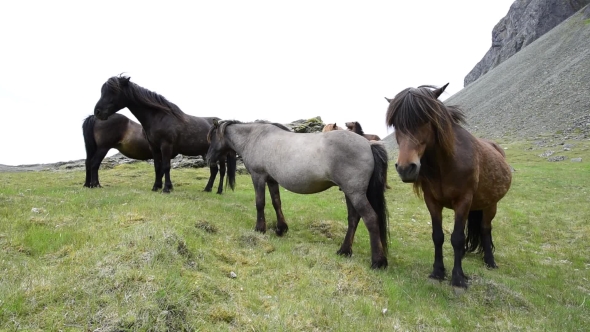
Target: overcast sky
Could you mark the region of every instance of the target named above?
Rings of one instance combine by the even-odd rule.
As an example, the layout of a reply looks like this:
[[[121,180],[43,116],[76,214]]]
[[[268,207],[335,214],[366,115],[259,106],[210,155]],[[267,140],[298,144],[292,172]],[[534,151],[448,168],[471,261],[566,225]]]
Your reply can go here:
[[[0,164],[14,165],[63,161],[86,158],[81,128],[83,119],[92,112],[100,96],[100,88],[109,77],[125,72],[137,84],[162,95],[189,114],[247,121],[263,119],[286,123],[294,120],[320,116],[325,123],[359,121],[365,132],[385,136],[392,131],[384,124],[387,104],[383,97],[391,97],[406,87],[426,84],[441,85],[450,82],[445,99],[463,88],[463,79],[490,48],[492,28],[508,13],[512,0],[338,1],[118,1],[1,1],[0,6],[0,28],[2,32],[0,58]],[[119,112],[131,118],[131,113],[126,109]]]

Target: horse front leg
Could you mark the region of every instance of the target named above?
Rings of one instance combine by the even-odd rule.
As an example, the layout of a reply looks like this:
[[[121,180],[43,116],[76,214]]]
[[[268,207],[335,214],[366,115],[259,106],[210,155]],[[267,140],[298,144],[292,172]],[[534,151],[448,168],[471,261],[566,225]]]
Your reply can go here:
[[[434,246],[434,257],[433,270],[429,277],[430,278],[438,280],[443,280],[445,277],[445,269],[443,259],[443,251],[444,235],[442,227],[442,212],[443,206],[436,202],[430,195],[424,194],[425,202],[430,213],[432,225],[432,239]]]
[[[337,252],[338,255],[348,256],[352,256],[352,246],[354,239],[355,234],[358,224],[360,220],[360,216],[352,204],[349,198],[345,195],[346,202],[348,215],[348,229],[341,247]]]
[[[378,268],[385,268],[389,265],[385,253],[381,239],[379,222],[377,213],[373,209],[369,202],[365,193],[359,193],[361,194],[349,195],[350,201],[357,212],[362,218],[369,232],[372,257],[372,261],[371,268],[375,269]]]
[[[266,233],[266,224],[264,212],[265,202],[265,186],[266,180],[264,176],[252,174],[252,179],[254,187],[256,200],[257,219],[256,222],[255,230],[262,233]]]
[[[281,208],[280,191],[279,185],[276,181],[272,180],[268,180],[267,183],[269,190],[272,202],[274,208],[276,213],[277,221],[276,235],[281,236],[288,231],[288,226],[286,222]]]
[[[471,204],[471,197],[457,201],[457,203],[453,205],[453,209],[455,212],[455,217],[454,228],[451,237],[451,241],[454,252],[454,264],[452,272],[451,282],[452,286],[464,288],[467,288],[466,280],[468,279],[464,273],[462,267],[462,259],[465,253],[465,243],[466,239],[465,234],[465,225],[469,212]]]
[[[173,186],[171,180],[170,174],[171,166],[172,146],[168,144],[163,144],[161,149],[162,157],[162,172],[165,178],[164,185],[162,192],[165,193],[169,193],[173,190]]]
[[[216,163],[210,166],[210,176],[206,186],[204,190],[206,192],[210,192],[212,191],[212,187],[214,183],[216,177],[219,170],[219,169]]]
[[[154,164],[155,178],[154,184],[152,190],[153,191],[157,191],[162,188],[162,155],[160,150],[159,147],[153,146],[152,147],[152,151]]]
[[[218,187],[217,194],[222,194],[223,190],[223,182],[225,177],[226,171],[226,162],[225,158],[221,158],[219,161],[219,170],[220,178]]]

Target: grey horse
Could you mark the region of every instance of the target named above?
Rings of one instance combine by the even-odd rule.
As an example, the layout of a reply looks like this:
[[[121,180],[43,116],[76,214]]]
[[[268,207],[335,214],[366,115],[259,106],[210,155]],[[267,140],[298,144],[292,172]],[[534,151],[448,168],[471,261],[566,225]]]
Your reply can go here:
[[[251,175],[255,191],[257,215],[255,231],[266,232],[266,223],[264,215],[265,197],[265,185],[268,185],[272,201],[277,217],[276,235],[280,236],[289,230],[281,209],[279,185],[292,192],[302,194],[311,194],[323,191],[333,186],[339,186],[345,195],[348,213],[348,230],[338,254],[348,256],[352,254],[352,245],[359,220],[362,217],[370,235],[372,258],[372,268],[387,268],[388,216],[385,198],[387,172],[387,152],[381,144],[377,143],[372,144],[364,138],[354,133],[342,130],[319,133],[295,133],[288,131],[281,125],[266,123],[244,123],[233,121],[214,122],[208,134],[210,145],[207,155],[208,162],[214,163],[222,156],[232,151],[242,156],[245,165]],[[235,179],[231,173],[236,171],[228,169],[228,179]],[[230,183],[230,187],[234,189],[234,183]]]

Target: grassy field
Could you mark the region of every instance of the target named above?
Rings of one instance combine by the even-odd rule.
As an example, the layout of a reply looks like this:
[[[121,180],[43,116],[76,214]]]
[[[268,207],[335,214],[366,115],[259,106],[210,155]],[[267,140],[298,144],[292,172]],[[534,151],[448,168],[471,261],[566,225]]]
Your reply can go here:
[[[423,202],[412,193],[411,185],[401,183],[391,167],[388,200],[390,215],[389,268],[379,271],[371,271],[369,241],[365,225],[359,226],[352,258],[335,255],[346,231],[346,209],[342,193],[336,187],[316,195],[297,195],[282,190],[283,208],[290,230],[282,239],[270,232],[264,235],[253,231],[255,220],[254,194],[249,176],[238,176],[236,190],[219,195],[202,192],[208,173],[205,169],[171,171],[176,190],[170,196],[151,192],[153,168],[146,163],[126,164],[101,172],[102,189],[82,189],[83,171],[0,173],[0,330],[53,331],[369,331],[467,331],[480,330],[517,331],[588,331],[590,322],[590,141],[576,141],[571,151],[557,152],[569,158],[563,162],[549,162],[537,155],[547,150],[530,143],[504,143],[509,161],[515,169],[512,188],[500,204],[494,224],[497,270],[486,270],[479,255],[467,254],[462,267],[471,280],[468,290],[457,295],[448,282],[431,282],[428,278],[433,260],[430,219]],[[453,267],[450,240],[452,213],[446,210],[444,256],[448,271]],[[267,221],[274,227],[274,212],[267,199]],[[569,162],[572,157],[582,157],[584,162]],[[564,150],[561,145],[546,149]]]

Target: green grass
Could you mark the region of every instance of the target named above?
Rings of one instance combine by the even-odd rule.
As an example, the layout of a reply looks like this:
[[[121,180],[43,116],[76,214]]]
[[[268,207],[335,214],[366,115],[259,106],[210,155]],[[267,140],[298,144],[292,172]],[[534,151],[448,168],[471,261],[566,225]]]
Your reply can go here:
[[[471,279],[467,292],[456,294],[448,282],[432,283],[427,279],[433,260],[430,219],[423,202],[413,195],[411,186],[400,182],[392,167],[389,182],[393,188],[387,193],[390,215],[389,267],[383,271],[371,271],[369,239],[365,226],[359,226],[351,259],[335,255],[346,231],[346,209],[342,194],[336,187],[317,195],[298,195],[281,190],[284,213],[291,229],[280,239],[271,230],[263,235],[253,231],[255,220],[254,194],[249,176],[238,176],[236,191],[218,195],[202,192],[208,174],[206,170],[172,170],[175,191],[169,195],[150,192],[153,171],[147,163],[121,165],[101,172],[102,189],[82,189],[83,171],[0,173],[0,330],[59,331],[152,331],[235,330],[274,331],[477,330],[540,330],[584,331],[590,324],[590,141],[577,141],[571,151],[558,152],[569,159],[553,163],[537,156],[547,149],[558,151],[560,147],[534,149],[534,144],[502,142],[511,165],[516,169],[511,190],[501,202],[494,224],[497,270],[486,270],[479,255],[467,255],[462,266]],[[445,263],[449,271],[452,266],[451,234],[452,211],[445,211]],[[267,198],[267,221],[271,229],[275,224],[274,210]],[[583,157],[581,164],[568,161],[572,157]]]

